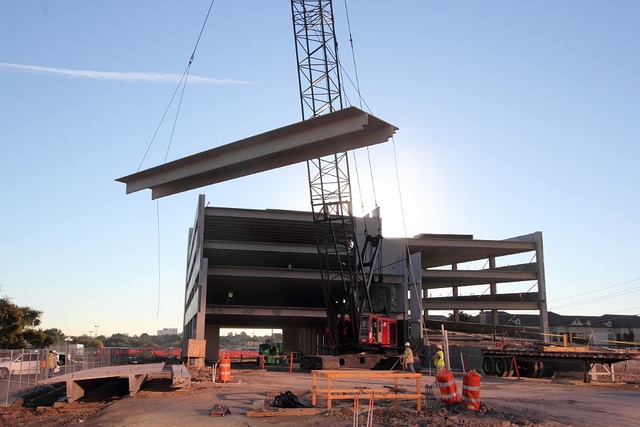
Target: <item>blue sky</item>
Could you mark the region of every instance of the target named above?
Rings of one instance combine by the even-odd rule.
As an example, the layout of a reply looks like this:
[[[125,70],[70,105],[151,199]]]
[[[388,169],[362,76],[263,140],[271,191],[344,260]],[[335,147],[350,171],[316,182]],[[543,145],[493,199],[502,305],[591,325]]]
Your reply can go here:
[[[353,184],[358,215],[380,204],[386,237],[433,233],[465,233],[480,239],[499,239],[543,231],[549,309],[564,314],[640,314],[639,184],[640,86],[640,3],[633,1],[348,1],[349,26],[343,0],[333,2],[342,63],[352,80],[354,54],[361,92],[371,113],[401,128],[393,141],[355,154],[361,179]],[[10,296],[15,303],[43,310],[43,328],[57,327],[68,335],[117,332],[152,333],[167,326],[182,329],[182,308],[188,228],[193,224],[198,193],[204,193],[212,206],[309,210],[306,167],[301,164],[152,201],[149,190],[125,196],[125,186],[113,180],[137,171],[192,53],[210,1],[0,1],[0,294]],[[144,161],[143,169],[188,155],[301,120],[289,1],[216,0],[196,53],[171,138],[177,103],[172,105]],[[346,84],[350,101],[359,107],[353,86]]]

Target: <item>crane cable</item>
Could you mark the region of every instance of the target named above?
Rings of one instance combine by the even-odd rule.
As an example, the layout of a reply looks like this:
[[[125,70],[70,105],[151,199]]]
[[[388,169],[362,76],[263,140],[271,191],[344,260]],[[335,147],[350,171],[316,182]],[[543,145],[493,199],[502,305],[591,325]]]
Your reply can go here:
[[[164,159],[163,164],[167,162],[169,152],[175,131],[190,71],[194,58],[213,6],[215,0],[211,0],[208,10],[196,41],[195,45],[183,74],[175,89],[158,125],[144,154],[137,170],[139,172],[147,156],[166,117],[169,110],[175,99],[177,94],[182,86],[182,89],[176,110],[168,143]],[[158,274],[158,284],[157,309],[156,316],[159,317],[160,310],[161,288],[161,265],[160,212],[159,199],[156,199],[156,206],[157,232],[157,252]]]
[[[411,257],[409,253],[409,247],[404,209],[402,195],[400,187],[399,169],[398,165],[396,149],[395,139],[392,135],[391,139],[393,150],[393,155],[400,202],[399,201],[407,252],[407,258],[409,265],[409,270],[410,280],[415,288],[415,295],[420,299],[420,294],[412,263]],[[355,58],[355,52],[347,3],[347,0],[344,0],[347,24],[349,34],[349,38],[352,54],[355,77],[355,83],[347,76],[352,85],[354,85],[358,96],[359,103],[361,110],[365,104],[368,112],[371,112],[371,110],[363,99],[359,84],[359,80],[357,68],[357,64]],[[377,197],[374,180],[369,147],[366,147],[371,181],[372,185],[375,206],[378,206]],[[360,183],[357,165],[357,161],[354,152],[353,156],[356,167],[356,173],[362,208],[364,214],[364,203],[362,200],[362,192],[360,188]],[[420,318],[421,328],[424,325],[422,309],[420,312]]]
[[[347,0],[344,0],[344,4],[350,45],[355,78],[355,84],[349,77],[349,80],[355,88],[358,98],[360,109],[363,109],[363,96],[362,98],[359,82],[359,77],[355,55],[355,51],[352,34],[348,8],[347,4]],[[378,207],[377,197],[370,155],[369,147],[366,147],[368,161],[374,201],[374,206]],[[361,206],[364,216],[365,210],[357,163],[357,159],[354,151],[352,155],[354,161],[359,193],[360,197]],[[344,75],[344,69],[340,67],[343,72]]]
[[[163,163],[166,163],[176,124],[183,97],[191,66],[195,57],[195,54],[202,36],[215,0],[211,0],[211,2],[190,58],[181,78],[176,87],[160,121],[145,152],[137,170],[139,172],[145,159],[151,148],[172,104],[181,86],[183,88],[175,117],[169,142]]]

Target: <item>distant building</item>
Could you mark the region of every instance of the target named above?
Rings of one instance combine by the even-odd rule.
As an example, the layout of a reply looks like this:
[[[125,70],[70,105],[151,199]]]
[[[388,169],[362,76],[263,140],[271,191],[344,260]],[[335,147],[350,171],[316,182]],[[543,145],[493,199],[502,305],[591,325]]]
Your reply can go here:
[[[174,335],[178,334],[178,329],[176,328],[163,328],[162,330],[158,330],[157,332],[157,336],[170,335]]]
[[[548,341],[555,342],[563,342],[563,334],[567,334],[569,341],[575,344],[613,346],[628,343],[640,343],[640,316],[634,315],[627,315],[607,314],[599,316],[571,315],[562,315],[552,312],[548,312],[549,324],[549,334]],[[539,315],[529,314],[514,314],[500,311],[499,316],[499,323],[508,327],[521,328],[523,332],[531,332],[538,328],[539,322]],[[480,323],[486,323],[487,312],[481,312],[479,316]]]

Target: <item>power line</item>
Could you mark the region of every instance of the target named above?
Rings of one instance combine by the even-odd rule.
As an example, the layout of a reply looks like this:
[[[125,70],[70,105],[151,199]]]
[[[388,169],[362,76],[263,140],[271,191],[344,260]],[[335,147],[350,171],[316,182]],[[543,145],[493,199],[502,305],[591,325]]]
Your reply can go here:
[[[587,292],[557,299],[555,300],[558,301],[568,299],[575,298],[593,293],[599,292],[616,287],[620,286],[640,280],[640,277],[629,280],[613,285],[602,288]]]
[[[617,297],[640,291],[640,287],[634,288],[618,292],[607,296],[594,298],[583,301],[557,306],[551,307],[555,310],[562,308],[571,307],[579,305],[582,305],[594,302]]]

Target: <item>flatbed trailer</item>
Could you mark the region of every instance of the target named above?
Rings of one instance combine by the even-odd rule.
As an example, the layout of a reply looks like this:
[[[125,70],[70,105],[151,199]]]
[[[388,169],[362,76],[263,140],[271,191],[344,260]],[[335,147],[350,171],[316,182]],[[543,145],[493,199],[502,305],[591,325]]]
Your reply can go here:
[[[590,382],[595,366],[602,365],[606,371],[605,375],[610,375],[612,383],[615,379],[612,364],[629,360],[640,360],[640,351],[618,351],[585,347],[542,346],[544,347],[510,348],[491,348],[483,350],[483,370],[485,374],[506,377],[515,373],[519,376],[523,376],[535,378],[542,377],[549,377],[553,375],[558,364],[563,363],[582,363],[585,382]]]

